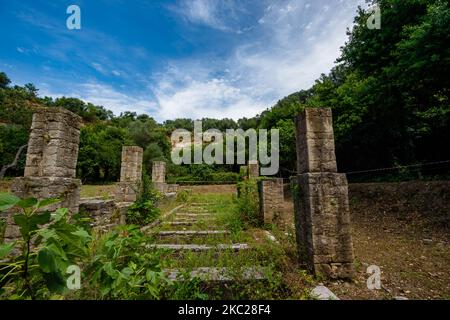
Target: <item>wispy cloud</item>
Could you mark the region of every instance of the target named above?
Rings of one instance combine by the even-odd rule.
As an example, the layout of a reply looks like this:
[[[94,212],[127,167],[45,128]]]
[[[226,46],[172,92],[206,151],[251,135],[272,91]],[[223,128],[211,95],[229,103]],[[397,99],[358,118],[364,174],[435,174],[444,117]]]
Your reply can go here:
[[[192,59],[172,61],[165,74],[158,77],[154,90],[158,105],[158,116],[165,119],[181,116],[193,117],[212,116],[237,118],[254,115],[273,105],[276,101],[293,92],[309,88],[320,75],[329,71],[333,66],[335,60],[339,55],[340,47],[346,42],[346,29],[351,26],[357,6],[363,2],[359,0],[341,0],[341,5],[336,5],[331,9],[328,1],[319,0],[312,3],[304,0],[292,0],[288,1],[278,1],[266,6],[256,29],[256,36],[245,43],[236,46],[229,57],[225,59]],[[217,1],[208,1],[208,5],[203,7],[202,22],[212,27],[221,26],[228,18],[215,16],[220,10],[212,4],[218,5]],[[185,12],[196,23],[190,11]],[[196,5],[203,5],[204,1],[198,1]]]
[[[106,107],[118,115],[123,112],[129,111],[138,113],[139,114],[153,114],[156,110],[157,106],[151,97],[145,96],[133,95],[121,92],[109,85],[93,82],[76,85],[72,90],[74,91],[55,92],[44,85],[44,89],[41,89],[40,94],[42,96],[49,96],[55,98],[66,96],[67,97],[74,97],[93,104]]]
[[[241,33],[249,27],[239,25],[252,14],[246,8],[255,1],[253,0],[245,2],[230,0],[179,0],[175,5],[167,6],[176,14],[190,23],[201,25],[222,31],[227,32]],[[266,0],[260,0],[259,2],[261,3]]]

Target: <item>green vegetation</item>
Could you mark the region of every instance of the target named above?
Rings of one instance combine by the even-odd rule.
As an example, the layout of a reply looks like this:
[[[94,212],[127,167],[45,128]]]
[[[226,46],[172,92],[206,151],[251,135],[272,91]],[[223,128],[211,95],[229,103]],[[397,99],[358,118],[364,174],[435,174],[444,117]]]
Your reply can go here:
[[[82,228],[67,222],[68,209],[59,209],[52,213],[42,210],[46,207],[59,201],[54,199],[39,201],[32,198],[23,200],[8,194],[0,194],[0,211],[16,208],[19,212],[13,216],[14,221],[20,230],[21,239],[19,243],[13,242],[0,245],[0,277],[0,297],[5,296],[11,299],[49,299],[54,294],[62,294],[66,288],[65,275],[68,267],[86,256],[86,245],[91,236]],[[13,256],[10,261],[4,262],[4,258],[15,250],[19,250],[19,254]]]
[[[337,157],[340,170],[344,172],[431,162],[450,159],[449,143],[450,110],[449,95],[450,47],[449,42],[450,10],[448,1],[434,0],[416,0],[412,1],[392,0],[378,0],[382,14],[382,29],[372,31],[365,26],[369,13],[359,9],[354,26],[335,68],[327,75],[322,75],[311,89],[299,92],[282,100],[273,108],[263,113],[260,119],[260,128],[279,128],[281,132],[281,165],[286,175],[295,170],[295,161],[288,156],[295,156],[292,119],[303,107],[329,107],[333,109]],[[427,169],[419,167],[410,172],[387,172],[395,179],[421,178],[420,171],[425,175],[444,175],[449,173],[448,165]],[[385,176],[378,173],[373,173],[359,178],[370,180]]]
[[[157,206],[157,202],[162,198],[158,192],[152,188],[150,180],[144,169],[142,176],[142,191],[139,197],[135,203],[127,210],[126,219],[127,224],[134,224],[140,226],[144,226],[150,224],[158,218],[160,214],[160,210]]]
[[[149,249],[145,246],[156,242],[155,231],[164,230],[164,226],[156,227],[147,236],[135,225],[121,225],[106,233],[100,233],[92,228],[83,229],[83,219],[74,217],[68,223],[66,208],[50,212],[44,209],[59,200],[46,200],[39,202],[34,199],[21,200],[9,194],[0,194],[0,211],[11,209],[18,211],[13,218],[20,229],[22,238],[17,242],[0,245],[0,299],[103,299],[107,300],[124,299],[134,300],[149,299],[264,299],[309,298],[308,289],[313,283],[311,277],[301,273],[286,256],[285,247],[256,235],[257,231],[239,219],[238,206],[232,194],[207,195],[191,194],[190,202],[207,203],[202,207],[213,213],[215,220],[205,220],[197,226],[206,231],[215,224],[217,228],[231,231],[231,235],[213,235],[188,242],[197,244],[238,243],[249,243],[253,249],[237,253],[232,251],[195,253],[191,252],[175,253],[168,250]],[[196,267],[227,267],[227,275],[236,279],[225,286],[206,283],[197,278],[189,278],[189,273]],[[68,267],[77,266],[81,272],[80,289],[72,290],[67,287],[69,280]],[[241,280],[243,271],[259,267],[265,279],[256,281]],[[166,269],[177,269],[181,271],[178,281],[168,280]],[[282,275],[294,269],[296,284],[286,280]],[[178,243],[186,243],[182,238]],[[171,244],[174,239],[167,239]]]
[[[239,182],[237,186],[238,190],[238,196],[236,200],[238,208],[239,219],[251,225],[256,226],[260,224],[259,213],[259,203],[258,184],[257,180],[250,179]]]

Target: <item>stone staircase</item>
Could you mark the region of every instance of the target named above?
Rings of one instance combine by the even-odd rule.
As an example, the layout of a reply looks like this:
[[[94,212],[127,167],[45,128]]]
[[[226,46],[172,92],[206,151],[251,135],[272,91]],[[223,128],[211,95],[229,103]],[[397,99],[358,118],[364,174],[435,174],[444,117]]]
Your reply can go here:
[[[253,248],[247,243],[234,243],[230,232],[218,223],[217,215],[212,208],[215,203],[190,203],[183,207],[179,207],[163,218],[159,225],[145,231],[157,241],[146,246],[150,250],[163,250],[180,262],[180,267],[174,268],[168,268],[164,270],[169,279],[176,281],[182,281],[187,278],[197,278],[206,283],[226,283],[236,281],[260,281],[265,279],[263,267],[245,267],[237,269],[221,265],[215,265],[214,260],[224,254],[233,255],[243,254]],[[210,265],[204,265],[193,268],[187,268],[182,265],[186,255],[194,256],[202,254],[211,257]],[[199,264],[207,260],[199,256]]]

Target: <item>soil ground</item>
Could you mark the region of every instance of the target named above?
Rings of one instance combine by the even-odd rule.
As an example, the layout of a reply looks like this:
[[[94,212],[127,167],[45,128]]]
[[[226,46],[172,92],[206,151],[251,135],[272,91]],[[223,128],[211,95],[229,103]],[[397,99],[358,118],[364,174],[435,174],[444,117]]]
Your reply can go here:
[[[356,261],[357,277],[354,283],[330,282],[325,284],[342,299],[392,299],[396,297],[405,297],[409,299],[450,299],[450,182],[412,182],[408,183],[370,184],[350,184],[349,192],[350,206],[352,217],[352,234]],[[367,288],[367,280],[370,275],[366,273],[367,267],[372,265],[380,266],[382,273],[382,289],[372,291]],[[292,217],[293,208],[292,201],[285,201],[285,211]]]

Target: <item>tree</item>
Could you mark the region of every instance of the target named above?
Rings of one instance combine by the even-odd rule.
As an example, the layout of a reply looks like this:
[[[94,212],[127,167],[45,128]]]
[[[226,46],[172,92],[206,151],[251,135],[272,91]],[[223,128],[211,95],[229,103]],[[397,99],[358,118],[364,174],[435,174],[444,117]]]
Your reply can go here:
[[[0,88],[3,89],[7,88],[8,86],[11,82],[10,80],[4,72],[0,72]]]

